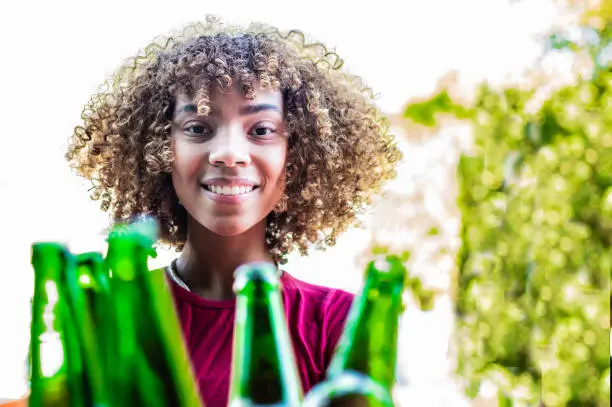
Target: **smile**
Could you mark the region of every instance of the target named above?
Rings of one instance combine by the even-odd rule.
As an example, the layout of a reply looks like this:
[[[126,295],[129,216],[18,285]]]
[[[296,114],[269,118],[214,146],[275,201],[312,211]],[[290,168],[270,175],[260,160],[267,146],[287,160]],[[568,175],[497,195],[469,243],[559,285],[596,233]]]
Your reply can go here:
[[[257,187],[252,185],[230,186],[205,185],[203,186],[205,189],[219,195],[226,195],[230,196],[235,195],[240,195],[249,193]]]
[[[229,186],[201,185],[203,191],[207,197],[218,203],[225,204],[240,204],[254,195],[258,189],[258,187],[253,185]]]

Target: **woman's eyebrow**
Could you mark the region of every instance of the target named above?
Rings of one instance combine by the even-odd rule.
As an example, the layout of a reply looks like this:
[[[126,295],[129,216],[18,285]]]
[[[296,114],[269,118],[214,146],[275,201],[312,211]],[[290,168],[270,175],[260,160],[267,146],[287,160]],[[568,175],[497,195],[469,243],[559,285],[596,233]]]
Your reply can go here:
[[[239,108],[239,115],[250,115],[259,113],[263,111],[267,111],[269,110],[279,112],[277,113],[282,114],[281,108],[277,105],[265,103],[258,104],[246,105]],[[184,112],[189,113],[197,113],[197,106],[194,104],[186,104],[181,106],[175,111],[175,115],[178,115]]]
[[[194,104],[186,104],[180,107],[175,111],[175,115],[177,115],[184,112],[191,113],[197,113],[197,106]]]
[[[275,111],[282,114],[281,108],[276,105],[263,103],[261,104],[246,105],[239,108],[239,115],[249,115],[258,113],[262,111],[270,110]]]

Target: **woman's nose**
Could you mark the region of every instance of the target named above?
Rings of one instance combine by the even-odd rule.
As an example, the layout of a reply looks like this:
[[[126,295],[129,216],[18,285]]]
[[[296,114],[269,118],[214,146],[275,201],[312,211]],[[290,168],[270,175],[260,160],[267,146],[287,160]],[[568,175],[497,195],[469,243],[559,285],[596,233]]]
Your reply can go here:
[[[242,126],[235,126],[220,130],[214,138],[211,144],[211,148],[209,156],[209,161],[211,165],[232,167],[249,165],[251,161],[250,157],[248,140],[242,129]]]

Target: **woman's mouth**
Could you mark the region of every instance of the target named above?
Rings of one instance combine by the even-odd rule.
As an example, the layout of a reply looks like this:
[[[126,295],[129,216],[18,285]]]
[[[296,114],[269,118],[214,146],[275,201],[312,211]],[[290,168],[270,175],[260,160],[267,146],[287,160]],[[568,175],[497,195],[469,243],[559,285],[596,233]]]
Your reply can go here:
[[[201,186],[206,196],[218,203],[225,204],[239,204],[245,201],[254,195],[255,191],[260,187],[252,185],[236,185],[230,186],[210,185],[202,184]]]
[[[257,188],[257,186],[250,185],[232,186],[205,185],[202,185],[204,189],[205,189],[219,195],[231,196],[247,194]]]

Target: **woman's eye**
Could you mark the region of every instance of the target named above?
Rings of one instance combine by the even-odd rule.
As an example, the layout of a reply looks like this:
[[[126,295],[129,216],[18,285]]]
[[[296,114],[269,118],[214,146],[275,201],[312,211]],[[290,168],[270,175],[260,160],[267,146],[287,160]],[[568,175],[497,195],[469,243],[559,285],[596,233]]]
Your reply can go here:
[[[205,136],[209,134],[211,129],[207,126],[197,124],[195,125],[191,125],[187,126],[185,130],[189,135],[196,136]]]
[[[252,131],[252,135],[256,136],[257,137],[265,137],[270,135],[276,132],[276,131],[273,127],[263,126],[255,126]]]

